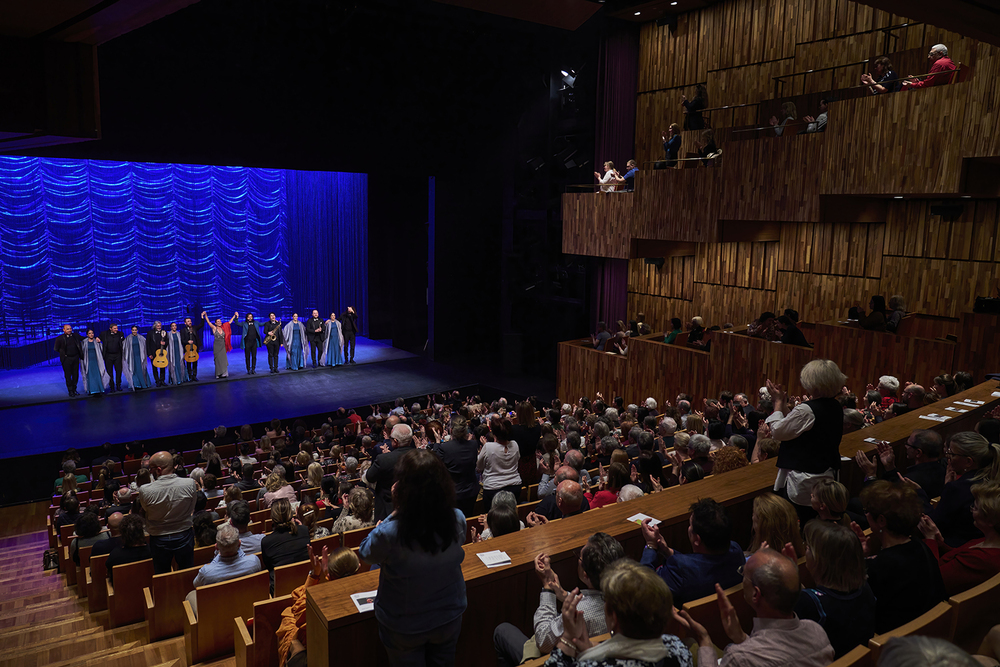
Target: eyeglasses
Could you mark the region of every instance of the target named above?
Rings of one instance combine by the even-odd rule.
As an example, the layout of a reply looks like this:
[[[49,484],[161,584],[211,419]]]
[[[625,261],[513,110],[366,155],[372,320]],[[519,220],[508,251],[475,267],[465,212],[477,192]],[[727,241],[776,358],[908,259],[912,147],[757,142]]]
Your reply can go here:
[[[745,564],[740,566],[737,569],[738,574],[739,574],[742,576],[744,573],[745,568]]]

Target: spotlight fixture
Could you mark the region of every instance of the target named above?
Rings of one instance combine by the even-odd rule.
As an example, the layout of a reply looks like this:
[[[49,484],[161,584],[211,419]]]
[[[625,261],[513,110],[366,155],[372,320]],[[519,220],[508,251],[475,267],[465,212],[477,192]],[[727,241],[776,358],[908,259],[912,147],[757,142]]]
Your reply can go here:
[[[568,72],[565,70],[561,70],[561,73],[563,77],[569,76]]]
[[[562,75],[562,81],[565,85],[565,88],[562,90],[575,88],[574,87],[577,76],[574,69],[571,68],[567,71],[562,69],[560,72]]]
[[[638,16],[642,13],[638,11],[637,10],[634,14],[636,16]]]
[[[669,4],[671,4],[671,6],[676,6],[678,4],[677,0],[675,0]]]

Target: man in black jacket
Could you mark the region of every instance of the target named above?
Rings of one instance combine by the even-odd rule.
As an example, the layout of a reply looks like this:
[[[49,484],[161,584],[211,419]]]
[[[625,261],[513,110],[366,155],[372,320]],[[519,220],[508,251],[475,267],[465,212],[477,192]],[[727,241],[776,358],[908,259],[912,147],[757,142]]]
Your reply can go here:
[[[394,469],[399,460],[409,451],[414,450],[411,427],[405,424],[396,424],[389,435],[394,447],[390,452],[379,454],[364,476],[370,486],[374,483],[375,516],[376,520],[383,520],[393,509],[392,493],[392,487],[394,480]]]
[[[278,356],[280,345],[284,343],[281,323],[277,320],[275,312],[269,313],[269,321],[263,325],[264,339],[264,343],[268,353],[268,361],[271,374],[278,374]]]
[[[443,461],[455,483],[456,499],[456,507],[468,518],[474,515],[474,508],[480,487],[476,472],[478,449],[476,441],[468,436],[468,429],[466,419],[459,416],[452,419],[452,437],[450,441],[435,444],[432,449]]]
[[[351,364],[355,364],[354,360],[356,336],[358,332],[357,320],[358,316],[354,308],[349,306],[345,312],[340,315],[342,333],[344,340],[344,358],[346,363]]]
[[[81,349],[82,337],[74,332],[71,325],[67,324],[63,326],[63,334],[56,339],[54,349],[58,354],[63,368],[65,380],[69,396],[73,397],[78,395],[77,388],[82,353]]]
[[[110,380],[109,392],[121,391],[122,362],[124,349],[124,333],[120,331],[117,323],[112,323],[107,331],[100,334],[100,340],[103,346],[104,360]]]
[[[201,347],[202,335],[202,330],[204,326],[204,321],[200,319],[198,325],[194,325],[191,317],[184,318],[184,326],[181,330],[181,338],[185,347],[188,345],[194,345],[195,351],[199,351]],[[197,360],[193,362],[185,362],[187,374],[191,381],[197,381],[197,374],[198,364]]]
[[[166,354],[168,346],[168,341],[167,332],[163,330],[161,322],[156,321],[152,330],[147,334],[146,341],[147,354],[151,360],[155,358],[157,351],[162,350]],[[153,365],[153,370],[154,380],[157,387],[166,386],[166,367],[160,368]]]
[[[315,368],[318,366],[318,360],[322,349],[323,339],[323,329],[324,323],[319,317],[319,311],[314,309],[311,316],[305,323],[305,331],[307,340],[311,349],[312,367]]]

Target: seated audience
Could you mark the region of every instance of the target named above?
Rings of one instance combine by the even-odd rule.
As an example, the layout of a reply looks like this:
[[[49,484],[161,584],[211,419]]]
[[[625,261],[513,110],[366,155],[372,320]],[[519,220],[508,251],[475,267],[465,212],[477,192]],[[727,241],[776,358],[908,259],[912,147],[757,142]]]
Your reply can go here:
[[[284,499],[293,502],[297,501],[294,488],[288,482],[284,474],[275,469],[267,478],[264,486],[265,492],[259,500],[259,508],[264,509],[269,508],[278,499]]]
[[[884,297],[880,295],[875,295],[871,297],[869,305],[871,312],[866,315],[858,309],[860,327],[864,329],[882,332],[886,331],[887,318],[888,314]]]
[[[746,455],[741,448],[727,445],[715,452],[713,459],[713,474],[718,475],[729,471],[738,469],[749,465]],[[732,436],[735,438],[740,436]]]
[[[541,501],[536,507],[535,511],[529,513],[525,522],[532,527],[544,524],[549,521],[575,515],[588,510],[590,506],[580,484],[572,479],[566,479],[558,484],[555,494]]]
[[[936,376],[933,380],[933,386],[934,392],[939,399],[949,397],[957,393],[957,387],[952,376],[946,373]]]
[[[702,165],[707,166],[711,163],[708,161],[718,156],[719,150],[714,137],[714,131],[710,128],[703,131],[696,143],[696,147],[698,155],[703,158]]]
[[[875,633],[883,633],[906,623],[929,610],[945,598],[943,582],[938,564],[931,550],[920,540],[910,539],[921,518],[922,502],[911,486],[879,480],[866,487],[861,494],[867,520],[872,530],[871,539],[863,534],[857,523],[851,524],[862,543],[866,555],[868,582],[877,599]]]
[[[328,556],[328,547],[324,546],[321,552],[316,552],[310,544],[308,551],[309,559],[312,565],[304,584],[293,591],[291,605],[282,611],[280,625],[276,633],[279,645],[278,655],[279,659],[279,667],[284,667],[292,652],[292,644],[296,641],[303,645],[306,645],[306,589],[317,584],[347,577],[357,573],[362,567],[357,555],[351,550],[341,546]]]
[[[261,570],[261,563],[257,556],[252,554],[246,554],[241,548],[241,543],[238,529],[228,524],[223,524],[216,532],[216,554],[212,561],[202,566],[195,577],[193,584],[196,588],[222,582],[256,573]],[[185,598],[191,606],[193,612],[197,617],[197,590],[192,590]]]
[[[605,345],[612,336],[612,334],[607,330],[605,322],[599,321],[597,324],[597,330],[595,334],[591,335],[591,344],[594,349],[601,351],[605,350]]]
[[[75,537],[71,540],[69,549],[70,555],[74,563],[80,565],[79,552],[80,547],[92,546],[100,541],[109,539],[108,533],[103,531],[95,509],[87,508],[75,522]]]
[[[261,550],[261,541],[265,535],[252,533],[249,526],[251,518],[251,515],[248,503],[242,500],[236,500],[227,507],[228,523],[237,529],[239,536],[242,550],[246,553],[251,554],[259,553]]]
[[[554,478],[557,490],[565,481],[575,482],[580,489],[581,502],[579,507],[574,513],[589,510],[591,506],[579,483],[579,472],[571,466],[564,465],[557,469]],[[551,520],[562,518],[564,515],[559,506],[558,496],[554,493],[540,500],[533,513]]]
[[[806,524],[804,533],[806,545],[806,563],[815,584],[814,588],[804,588],[794,608],[799,618],[813,620],[824,628],[838,658],[860,645],[866,645],[874,633],[876,601],[871,589],[865,580],[865,561],[861,543],[849,527],[818,519]]]
[[[118,565],[122,565],[152,558],[145,532],[145,521],[143,517],[137,514],[130,514],[123,517],[120,529],[121,533],[120,545],[113,549],[106,562],[107,574],[109,580],[113,583],[113,568]]]
[[[776,116],[772,116],[769,123],[772,125],[777,136],[783,136],[783,132],[787,124],[791,121],[795,121],[797,117],[797,112],[794,102],[787,101],[781,104],[781,111],[782,117],[780,121]]]
[[[101,540],[93,544],[91,551],[91,557],[110,554],[114,549],[121,544],[121,537],[120,528],[124,517],[123,513],[115,512],[107,518],[107,524],[108,530],[107,535],[107,539]]]
[[[498,667],[512,667],[527,659],[536,658],[553,650],[559,637],[563,635],[564,629],[559,607],[568,596],[558,577],[552,569],[547,555],[540,553],[535,557],[535,571],[542,583],[539,604],[534,615],[533,625],[534,629],[533,642],[510,622],[499,625],[494,632],[494,644],[497,654]],[[577,573],[580,583],[580,598],[576,609],[582,613],[589,637],[607,633],[604,598],[601,592],[601,576],[607,567],[624,556],[624,551],[619,542],[607,534],[599,532],[590,537],[581,550],[577,562]]]
[[[308,557],[307,548],[310,540],[308,528],[299,524],[295,520],[291,504],[287,499],[279,498],[274,501],[271,506],[272,532],[264,536],[261,541],[261,559],[265,568],[271,573],[271,587],[273,595],[273,575],[275,567],[303,561]]]
[[[890,60],[888,57],[883,56],[875,59],[874,64],[874,72],[871,74],[866,73],[861,76],[862,84],[867,85],[872,94],[881,94],[895,92],[899,90],[898,76],[894,69]]]
[[[682,333],[682,321],[678,318],[671,318],[671,330],[664,333],[664,344],[673,344],[678,335]]]
[[[956,68],[954,63],[948,56],[948,49],[943,43],[932,46],[928,54],[928,60],[931,64],[928,75],[916,80],[907,80],[902,83],[903,90],[922,88],[952,83],[953,73]]]
[[[698,667],[714,667],[721,664],[755,667],[782,667],[786,665],[801,667],[824,667],[833,661],[835,653],[824,629],[814,621],[799,619],[794,610],[800,596],[799,572],[796,563],[775,550],[768,548],[755,553],[742,570],[743,596],[755,614],[752,632],[748,636],[739,623],[734,609],[719,583],[715,587],[724,627],[731,643],[726,647],[720,661],[706,629],[695,621],[687,612],[680,612],[690,627],[689,633],[698,643]]]
[[[54,493],[64,493],[70,490],[69,485],[76,485],[71,489],[75,491],[78,486],[87,482],[89,478],[85,475],[76,473],[77,463],[71,459],[63,462],[61,466],[62,474],[54,481]],[[63,488],[64,480],[67,484],[66,488]]]
[[[815,117],[811,116],[805,116],[804,121],[808,124],[803,133],[810,133],[825,132],[828,116],[828,99],[821,99],[819,102],[819,115]]]
[[[635,188],[635,176],[639,170],[636,161],[633,159],[629,159],[626,166],[627,170],[621,181],[624,185],[624,191],[629,192],[633,192]]]
[[[663,148],[665,156],[665,166],[668,168],[673,168],[677,166],[678,156],[682,141],[680,133],[681,131],[680,125],[674,123],[670,125],[668,130],[662,133]]]
[[[991,480],[971,487],[974,500],[971,512],[975,526],[984,536],[974,539],[957,548],[952,548],[947,544],[935,523],[927,516],[922,517],[919,527],[927,544],[938,559],[946,593],[950,596],[960,593],[985,581],[1000,572],[1000,499],[1000,483]]]
[[[765,311],[755,320],[748,326],[747,334],[752,337],[760,338],[771,341],[778,340],[778,337],[775,332],[777,321],[775,314],[770,311]]]
[[[923,636],[892,637],[882,650],[878,662],[878,667],[978,667],[991,662],[981,662],[950,642],[941,639]]]
[[[978,433],[967,431],[954,434],[949,439],[944,450],[948,465],[940,500],[928,514],[940,529],[947,544],[952,547],[958,547],[972,540],[983,536],[975,525],[970,511],[974,501],[971,487],[976,483],[1000,480],[1000,444],[990,444]]]
[[[899,295],[894,295],[890,297],[888,304],[888,312],[886,320],[886,331],[895,334],[902,319],[906,314],[905,307],[905,300],[903,296]]]
[[[489,513],[484,517],[480,516],[480,524],[484,527],[480,539],[486,540],[498,535],[493,530],[494,524],[504,531],[500,535],[521,530],[526,526],[518,519],[517,508],[517,501],[512,493],[505,491],[494,496]],[[510,521],[512,513],[515,521]],[[491,525],[491,514],[493,521]]]
[[[115,503],[104,509],[105,514],[105,518],[109,518],[113,513],[130,514],[132,507],[132,489],[128,486],[122,486],[115,492]]]
[[[599,191],[603,193],[612,192],[615,190],[615,182],[623,179],[614,167],[613,161],[606,161],[603,166],[605,172],[603,176],[598,172],[593,172],[600,185]]]
[[[816,512],[819,519],[823,521],[849,527],[850,519],[847,514],[847,510],[850,499],[848,490],[844,485],[832,478],[825,477],[816,480],[811,492],[811,507]]]
[[[761,549],[764,544],[769,545],[776,549],[784,547],[791,543],[797,558],[803,557],[805,550],[801,537],[798,518],[794,506],[786,500],[769,491],[756,496],[753,503],[751,544],[747,554],[751,554]]]
[[[603,471],[603,465],[599,472],[600,478],[599,489],[596,495],[587,490],[585,496],[591,509],[595,509],[607,505],[616,503],[618,492],[631,481],[629,469],[621,463],[612,463],[607,470],[606,480]]]
[[[711,594],[717,582],[726,588],[736,585],[740,579],[739,572],[745,562],[742,548],[731,540],[731,523],[727,512],[723,506],[708,497],[691,505],[688,534],[692,549],[690,554],[679,553],[668,546],[657,526],[652,526],[649,519],[643,520],[642,531],[646,544],[642,556],[642,564],[653,567],[674,593],[677,605]]]
[[[194,533],[195,547],[206,547],[215,545],[217,529],[214,519],[206,512],[201,512],[199,515],[192,518],[192,526]]]
[[[369,489],[362,487],[354,487],[343,499],[343,505],[340,514],[331,528],[331,533],[338,533],[367,528],[375,524],[374,515],[374,498],[372,493]]]
[[[785,314],[777,318],[777,325],[775,332],[779,337],[780,343],[805,347],[812,347],[794,321]]]
[[[326,537],[331,534],[329,528],[317,525],[320,518],[319,511],[315,504],[303,502],[299,504],[296,510],[296,517],[300,524],[307,527],[310,536],[310,540]]]
[[[575,591],[568,593],[562,609],[563,634],[556,639],[556,645],[547,663],[548,667],[569,667],[575,665],[590,667],[608,667],[624,665],[631,667],[651,667],[662,664],[690,667],[692,657],[685,645],[674,634],[664,634],[668,627],[678,625],[673,607],[674,600],[670,590],[654,573],[630,560],[622,558],[606,568],[601,577],[601,588],[605,602],[607,625],[611,638],[595,646],[591,643],[585,616],[577,609],[583,598],[582,594]]]

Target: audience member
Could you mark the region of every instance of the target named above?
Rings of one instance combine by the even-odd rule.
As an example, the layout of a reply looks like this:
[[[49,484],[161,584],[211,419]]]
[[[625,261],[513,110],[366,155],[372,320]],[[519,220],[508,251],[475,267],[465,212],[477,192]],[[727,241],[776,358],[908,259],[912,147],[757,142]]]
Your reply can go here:
[[[704,130],[705,124],[702,112],[707,106],[707,87],[703,84],[697,84],[695,87],[695,94],[693,99],[689,101],[685,94],[681,97],[684,116],[684,130]]]
[[[578,665],[589,667],[610,667],[624,665],[631,667],[651,667],[662,664],[691,667],[691,655],[685,645],[673,634],[663,634],[670,625],[678,625],[673,607],[674,600],[669,589],[653,572],[625,558],[616,561],[603,572],[601,579],[608,629],[612,635],[610,639],[595,646],[590,641],[586,619],[578,608],[584,596],[576,590],[568,593],[562,609],[563,633],[556,641],[556,645],[547,663],[551,667],[567,667]]]
[[[522,481],[518,469],[520,453],[517,443],[511,440],[511,422],[507,418],[494,418],[490,424],[493,441],[489,441],[485,435],[480,438],[482,445],[478,455],[476,469],[482,474],[483,500],[484,505],[490,505],[493,497],[498,491],[506,490],[519,495]]]
[[[862,543],[867,557],[868,582],[877,599],[875,632],[882,633],[905,624],[929,610],[944,598],[944,587],[939,567],[930,549],[920,540],[914,540],[910,537],[916,530],[921,517],[922,502],[911,486],[879,480],[866,487],[860,495],[871,530],[871,539],[863,534],[857,523],[851,524]]]
[[[479,481],[477,477],[478,446],[474,439],[469,437],[468,424],[464,417],[457,416],[452,419],[451,440],[437,443],[431,448],[442,460],[448,470],[456,489],[456,507],[467,517],[473,516],[475,503],[479,494]],[[531,460],[535,457],[532,451]]]
[[[599,321],[597,324],[597,330],[595,334],[591,335],[591,343],[594,349],[601,351],[604,351],[606,343],[613,335],[607,330],[605,322]]]
[[[752,514],[752,534],[750,547],[747,551],[751,554],[757,552],[766,544],[776,549],[784,548],[786,544],[792,545],[796,559],[805,555],[805,548],[802,542],[798,518],[794,506],[786,500],[770,492],[759,494],[754,500]]]
[[[114,549],[121,544],[121,534],[120,529],[124,516],[121,512],[116,512],[107,517],[107,539],[101,540],[93,544],[91,551],[91,557],[110,554]]]
[[[599,172],[593,172],[600,185],[599,191],[603,193],[613,192],[615,189],[615,181],[624,181],[614,167],[613,162],[609,161],[603,163],[604,173],[603,177]]]
[[[588,502],[589,508],[594,509],[616,503],[619,490],[631,481],[629,470],[626,466],[620,463],[613,463],[608,467],[606,478],[603,474],[603,465],[599,471],[600,479],[598,492],[592,495],[589,490],[584,494]]]
[[[374,498],[375,520],[382,520],[388,515],[393,503],[392,494],[392,486],[395,473],[395,468],[401,458],[414,449],[412,428],[408,425],[397,422],[398,417],[389,417],[385,423],[385,432],[388,437],[387,446],[391,442],[392,451],[385,451],[376,457],[364,477],[370,485],[374,484]]]
[[[848,489],[842,484],[830,477],[823,477],[816,480],[811,490],[811,506],[821,521],[842,525],[849,528],[850,520],[847,514],[847,510],[850,499]]]
[[[638,173],[639,169],[635,160],[633,159],[629,159],[626,166],[627,170],[621,180],[624,186],[624,191],[629,192],[634,192],[635,184],[635,175]]]
[[[502,623],[494,630],[494,644],[497,654],[498,667],[512,667],[519,664],[524,660],[538,657],[553,650],[564,629],[558,605],[564,603],[568,592],[563,589],[559,578],[552,569],[547,554],[541,553],[535,557],[535,571],[542,583],[539,604],[533,619],[534,634],[532,643],[527,636],[510,623]],[[601,576],[607,567],[624,556],[624,550],[617,540],[606,534],[599,532],[590,537],[579,553],[577,561],[577,573],[581,586],[577,611],[583,615],[589,637],[607,633],[604,598],[601,592]]]
[[[797,112],[794,102],[788,101],[781,104],[781,111],[782,117],[780,121],[776,116],[772,116],[769,123],[772,125],[777,136],[783,136],[783,132],[789,121],[795,121],[797,117]]]
[[[574,489],[574,491],[565,491],[563,495],[563,501],[561,504],[557,492],[542,499],[535,508],[533,514],[538,515],[550,520],[562,518],[567,515],[589,510],[591,506],[581,486],[578,482],[579,474],[572,466],[561,466],[556,472],[554,479],[557,491],[564,483],[569,482],[576,484],[575,488],[569,485],[566,489]],[[580,505],[575,505],[575,489],[579,489]],[[565,515],[563,509],[572,510]],[[532,525],[530,519],[527,524]]]
[[[801,520],[807,520],[813,516],[810,497],[811,487],[817,477],[832,477],[840,467],[840,454],[839,449],[843,428],[843,411],[836,397],[840,392],[847,378],[833,361],[817,359],[805,365],[800,374],[800,382],[804,391],[813,397],[788,411],[788,400],[782,387],[767,380],[768,390],[774,402],[774,411],[766,420],[774,438],[782,443],[777,459],[778,478],[775,484],[775,490],[784,489],[787,496],[795,505]]]
[[[887,318],[889,314],[887,310],[884,297],[880,295],[875,295],[871,297],[869,305],[871,312],[866,315],[858,308],[857,312],[859,321],[859,326],[864,329],[882,332],[886,331]]]
[[[726,647],[721,660],[722,664],[756,667],[777,667],[794,664],[798,667],[824,667],[833,661],[835,653],[824,629],[814,621],[799,619],[794,610],[800,594],[799,575],[795,562],[770,548],[755,553],[742,569],[743,596],[755,614],[753,629],[749,636],[743,631],[735,610],[719,584],[715,586],[723,626],[732,643]],[[713,667],[720,664],[719,659],[707,631],[686,612],[680,612],[690,626],[690,633],[698,643],[698,667]]]
[[[118,565],[122,565],[152,558],[152,553],[148,545],[145,530],[145,520],[139,514],[130,514],[123,517],[120,529],[121,533],[120,544],[111,551],[106,562],[107,575],[109,580],[113,583],[113,568]]]
[[[731,521],[724,507],[710,498],[704,498],[691,505],[688,534],[692,549],[692,554],[679,553],[668,546],[658,527],[651,525],[649,518],[643,521],[642,532],[646,543],[641,562],[654,568],[667,584],[675,597],[675,601],[679,604],[711,594],[717,582],[726,588],[736,585],[740,578],[739,571],[745,562],[742,548],[731,540]]]
[[[242,550],[246,553],[251,554],[259,553],[261,550],[261,541],[264,537],[263,533],[258,534],[252,533],[249,526],[251,519],[251,515],[248,503],[242,500],[237,500],[227,506],[228,523],[237,529],[239,536]]]
[[[785,314],[777,318],[777,324],[775,332],[779,337],[780,343],[805,347],[812,347],[794,321]]]
[[[795,611],[799,618],[813,620],[824,628],[838,658],[860,645],[866,645],[874,633],[876,602],[874,595],[865,580],[865,561],[861,543],[849,527],[820,520],[813,520],[805,525],[806,564],[815,584],[813,588],[804,588],[795,606]]]
[[[803,120],[808,124],[803,133],[810,133],[825,132],[828,115],[828,99],[821,99],[819,102],[819,115],[815,117],[811,116],[805,116]]]
[[[303,561],[308,557],[307,548],[310,540],[308,528],[299,524],[295,520],[291,504],[287,499],[278,498],[271,506],[272,531],[263,537],[261,541],[261,558],[264,566],[271,574],[271,586],[273,594],[273,575],[275,567]]]
[[[241,548],[241,542],[238,529],[232,525],[224,524],[216,532],[216,554],[212,560],[200,568],[193,582],[194,588],[222,582],[256,573],[261,570],[261,563],[256,555],[246,554]],[[185,598],[196,617],[198,613],[197,600],[197,590],[192,590]]]
[[[952,82],[953,75],[950,73],[956,70],[955,64],[948,56],[948,49],[943,43],[932,46],[928,54],[928,60],[931,64],[930,69],[927,76],[913,80],[903,81],[902,86],[904,90],[922,88],[948,84]]]
[[[958,647],[945,640],[924,636],[891,637],[879,656],[878,667],[979,667],[983,664]]]
[[[507,491],[503,491],[496,494],[493,499],[490,510],[485,517],[480,516],[480,522],[484,527],[480,539],[485,540],[510,532],[515,532],[525,528],[525,524],[519,519],[517,511],[517,501],[513,494]],[[496,526],[505,532],[497,533],[492,529]]]
[[[374,509],[374,499],[372,493],[369,489],[361,487],[354,487],[342,500],[342,507],[341,512],[331,528],[331,532],[340,533],[369,527],[375,524]]]
[[[193,480],[179,477],[176,473],[173,456],[169,452],[159,451],[150,458],[150,470],[156,476],[156,480],[139,488],[139,499],[147,521],[146,529],[149,535],[149,549],[152,554],[154,572],[158,574],[170,571],[172,561],[176,563],[179,570],[193,566],[194,533],[192,519],[198,494],[197,485]]]
[[[899,90],[898,76],[893,67],[889,58],[884,55],[874,60],[874,73],[870,74],[866,73],[861,76],[862,84],[867,85],[872,94],[881,94],[895,92]]]
[[[720,152],[715,140],[714,132],[711,128],[703,130],[699,138],[696,143],[696,148],[699,156],[703,158],[702,163],[703,166],[708,166],[711,160],[717,157]]]
[[[677,166],[678,159],[678,155],[681,145],[681,135],[680,137],[681,127],[676,123],[672,123],[667,130],[662,133],[663,148],[665,155],[665,166],[668,168],[673,168]]]
[[[717,475],[744,467],[750,465],[745,453],[741,448],[727,445],[715,452],[713,462],[713,474]],[[733,436],[734,439],[740,436]]]
[[[404,454],[395,468],[392,498],[394,511],[369,533],[361,545],[359,555],[364,562],[379,565],[380,576],[375,608],[380,640],[385,647],[392,665],[416,664],[422,660],[435,664],[452,664],[466,606],[465,583],[461,567],[465,554],[462,547],[466,530],[465,517],[456,509],[454,485],[446,468],[439,458],[427,450],[411,450]]]
[[[115,492],[115,503],[109,506],[104,510],[106,519],[115,513],[128,514],[132,511],[132,490],[127,486],[122,486]]]
[[[76,565],[80,565],[79,549],[88,546],[92,546],[100,541],[108,539],[108,533],[102,530],[99,518],[95,510],[89,509],[84,511],[76,521],[74,525],[75,537],[71,540],[69,548],[70,557]]]
[[[682,332],[682,321],[678,318],[671,318],[671,330],[664,333],[664,343],[671,345]]]
[[[970,511],[974,501],[972,491],[973,484],[1000,479],[1000,444],[990,444],[980,435],[970,430],[951,435],[944,449],[948,465],[940,500],[928,514],[941,530],[945,542],[952,547],[959,547],[972,540],[983,536],[975,525]]]

